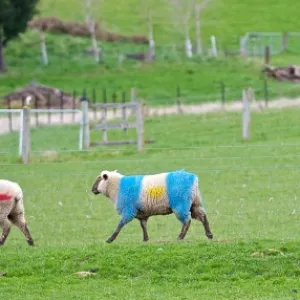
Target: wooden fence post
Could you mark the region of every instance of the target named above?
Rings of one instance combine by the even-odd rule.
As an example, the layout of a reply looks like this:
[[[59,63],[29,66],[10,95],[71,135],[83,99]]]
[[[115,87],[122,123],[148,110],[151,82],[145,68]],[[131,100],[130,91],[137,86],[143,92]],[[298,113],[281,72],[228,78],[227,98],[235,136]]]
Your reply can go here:
[[[94,87],[92,90],[92,100],[94,105],[93,107],[94,117],[94,121],[98,120],[97,119],[97,111],[95,107],[97,95],[96,97],[96,91]]]
[[[108,141],[107,132],[106,124],[107,120],[106,121],[107,117],[107,109],[103,107],[102,109],[101,107],[101,116],[102,132],[102,140],[105,145]]]
[[[125,133],[129,132],[127,130],[127,120],[126,107],[124,107],[126,106],[122,107],[122,119],[124,127],[123,129]],[[122,103],[125,104],[126,102],[126,94],[124,91],[122,94]]]
[[[265,106],[268,107],[268,102],[269,98],[268,91],[268,83],[266,78],[264,78],[264,92]]]
[[[136,100],[136,90],[135,88],[131,88],[130,93],[130,100],[131,102],[135,102]],[[135,108],[133,108],[131,112],[132,116],[134,116],[135,112]]]
[[[270,64],[271,54],[270,46],[266,46],[265,49],[265,65],[269,65]]]
[[[38,102],[39,100],[37,96],[35,94],[34,99],[34,108],[37,109],[38,109]],[[35,122],[37,128],[39,125],[39,114],[37,111],[35,114]]]
[[[289,34],[288,32],[284,32],[282,36],[282,51],[285,52],[288,48],[288,42]]]
[[[117,93],[115,92],[113,92],[112,97],[112,103],[114,103],[114,105],[117,101]],[[114,117],[116,114],[116,107],[114,107],[113,109]]]
[[[249,88],[243,90],[243,100],[242,98],[243,104],[242,123],[242,135],[244,140],[249,140],[250,134],[250,98],[252,93],[251,89],[247,89]]]
[[[226,99],[225,96],[225,84],[222,80],[220,83],[221,91],[221,98],[222,106],[226,105],[225,104]]]
[[[183,110],[181,104],[181,93],[180,86],[177,86],[176,92],[177,94],[177,113],[179,114],[183,114]]]
[[[60,120],[61,124],[63,124],[64,114],[63,110],[64,106],[64,93],[65,92],[61,91],[60,96],[60,110],[61,108],[60,116]]]
[[[87,150],[88,148],[89,150],[90,143],[90,139],[89,120],[89,104],[86,98],[84,96],[81,100],[82,121],[83,131],[83,149]]]
[[[29,107],[25,107],[22,109],[22,113],[21,140],[21,144],[22,162],[25,164],[29,163],[30,151],[30,109]]]
[[[12,132],[13,131],[12,120],[12,114],[9,110],[8,114],[9,124],[9,132]],[[11,101],[9,98],[7,101],[7,107],[10,111],[11,107]]]
[[[136,110],[137,126],[137,141],[138,151],[141,152],[144,150],[144,120],[142,103],[140,102],[141,101],[137,102]]]

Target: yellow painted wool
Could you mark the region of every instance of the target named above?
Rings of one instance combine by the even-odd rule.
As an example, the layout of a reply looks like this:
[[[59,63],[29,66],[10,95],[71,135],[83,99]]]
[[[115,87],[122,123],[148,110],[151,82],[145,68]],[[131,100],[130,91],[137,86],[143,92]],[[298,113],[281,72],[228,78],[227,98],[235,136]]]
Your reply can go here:
[[[164,196],[165,192],[166,191],[164,186],[154,186],[156,187],[151,187],[147,189],[147,195],[152,199],[156,199],[160,198]]]

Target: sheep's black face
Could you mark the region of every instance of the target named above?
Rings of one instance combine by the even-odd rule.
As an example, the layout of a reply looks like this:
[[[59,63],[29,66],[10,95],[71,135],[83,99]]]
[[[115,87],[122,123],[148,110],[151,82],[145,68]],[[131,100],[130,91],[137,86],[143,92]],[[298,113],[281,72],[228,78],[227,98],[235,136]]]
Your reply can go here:
[[[96,195],[100,193],[98,190],[98,186],[101,180],[101,179],[100,175],[96,180],[92,187],[92,192]]]
[[[100,193],[97,189],[97,187],[96,189],[93,185],[92,192],[96,195]]]
[[[108,177],[107,174],[103,174],[103,176],[99,175],[101,176],[98,176],[95,182],[92,187],[92,192],[96,195],[101,193],[100,188],[101,190],[100,185],[101,181],[106,181]]]
[[[93,194],[97,195],[101,193],[98,191],[98,186],[101,180],[101,176],[98,176],[95,182],[92,187],[92,193],[95,193]]]

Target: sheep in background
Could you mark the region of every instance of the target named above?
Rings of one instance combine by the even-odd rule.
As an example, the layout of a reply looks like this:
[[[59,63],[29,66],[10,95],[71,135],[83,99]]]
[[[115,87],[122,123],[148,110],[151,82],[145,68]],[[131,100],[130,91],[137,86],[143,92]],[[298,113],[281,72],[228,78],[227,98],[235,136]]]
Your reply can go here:
[[[146,241],[149,239],[146,226],[148,218],[153,215],[166,215],[174,213],[183,225],[180,233],[177,239],[184,239],[191,222],[191,218],[201,221],[204,227],[206,235],[210,240],[214,237],[210,230],[209,224],[203,204],[198,186],[198,177],[194,174],[181,170],[167,173],[163,173],[152,175],[146,175],[124,176],[116,171],[102,171],[93,185],[92,190],[94,194],[102,194],[111,199],[114,204],[116,209],[121,216],[121,220],[113,234],[107,241],[109,243],[115,240],[123,226],[135,218],[139,219],[143,232],[143,240]]]
[[[0,180],[0,225],[3,229],[2,235],[0,238],[0,245],[3,245],[10,231],[12,223],[16,225],[24,234],[26,238],[28,244],[32,246],[34,243],[29,231],[27,225],[26,221],[24,217],[23,194],[22,190],[17,183],[6,180]]]

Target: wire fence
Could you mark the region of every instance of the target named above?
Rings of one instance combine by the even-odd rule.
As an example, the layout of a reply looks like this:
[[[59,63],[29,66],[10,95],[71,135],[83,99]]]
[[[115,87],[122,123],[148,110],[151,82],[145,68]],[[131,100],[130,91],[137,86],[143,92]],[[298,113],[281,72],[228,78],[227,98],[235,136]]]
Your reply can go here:
[[[187,60],[184,39],[181,45],[177,42],[173,44],[156,44],[152,51],[148,44],[112,43],[99,43],[99,57],[95,62],[95,54],[93,48],[90,47],[90,38],[67,37],[49,37],[44,47],[47,51],[47,62],[43,61],[43,56],[41,50],[41,41],[31,33],[28,38],[24,40],[21,47],[10,47],[7,57],[8,65],[17,66],[21,73],[28,71],[28,65],[32,68],[48,67],[55,66],[56,69],[65,72],[71,65],[73,69],[89,68],[89,66],[102,64],[108,68],[114,68],[121,65],[127,61],[142,61],[146,62],[157,61],[167,61],[171,62]],[[223,48],[217,43],[219,55],[240,55],[261,56],[265,54],[265,48],[269,45],[271,54],[289,53],[294,54],[300,53],[300,33],[296,32],[249,32],[240,38],[240,43],[233,46]],[[212,56],[210,47],[204,48],[204,57]],[[192,59],[206,60],[203,56],[199,57],[195,52]]]
[[[235,145],[240,138],[242,111],[242,105],[237,106],[232,110],[233,114],[230,114],[230,107],[220,105],[220,107],[215,107],[211,110],[206,110],[205,106],[197,107],[191,106],[189,110],[179,110],[178,107],[169,111],[165,108],[154,110],[150,113],[144,110],[144,116],[153,117],[157,115],[166,116],[174,114],[180,115],[193,113],[198,115],[188,117],[198,123],[201,127],[210,129],[199,132],[202,145],[198,145],[184,146],[182,150],[199,150],[202,146],[204,150],[208,148],[212,149],[241,148],[245,146],[241,144]],[[55,149],[50,145],[53,142],[59,152],[69,153],[79,151],[78,148],[70,145],[78,145],[77,126],[81,121],[81,111],[77,109],[52,109],[49,107],[45,109],[33,109],[31,115],[31,125],[35,128],[41,128],[38,130],[33,130],[33,144],[32,153],[42,152],[48,149]],[[293,120],[286,119],[285,114],[282,115],[273,110],[269,110],[266,106],[260,107],[254,102],[251,107],[257,109],[253,116],[253,126],[251,131],[253,136],[262,138],[267,135],[272,134],[274,143],[274,147],[280,147],[280,140],[286,147],[285,139],[289,137],[289,133],[293,134],[297,132],[299,124]],[[18,134],[21,125],[20,110],[16,109],[7,109],[0,111],[1,133],[6,133],[15,131],[17,134],[10,136],[3,136],[1,145],[0,152],[15,155],[17,147],[12,152],[11,145],[16,145],[19,139]],[[179,149],[170,147],[155,146],[155,142],[153,146],[146,145],[145,151],[163,151],[168,150],[173,151],[179,151]],[[91,122],[98,122],[102,117],[101,113],[93,110],[93,106],[91,104],[92,109],[89,113]],[[112,110],[109,120],[122,118],[121,111]],[[120,130],[117,137],[126,136],[130,137],[131,132]],[[271,148],[273,145],[250,145],[246,147]],[[290,103],[295,114],[297,111],[296,102],[292,101]],[[280,108],[289,107],[289,105],[279,103],[273,108]],[[100,147],[86,152],[101,151],[107,151],[105,148]],[[231,145],[222,145],[222,139],[232,141]],[[121,149],[111,146],[108,151],[115,151],[119,151]],[[213,145],[204,145],[213,137]],[[224,126],[231,126],[225,133],[223,129]],[[217,115],[205,115],[209,112],[218,113]],[[59,125],[50,130],[48,125]],[[44,132],[46,135],[49,131],[48,139],[43,138]],[[156,140],[155,136],[148,135],[148,138]],[[275,125],[271,130],[269,123]],[[126,114],[130,118],[130,110]],[[60,142],[55,145],[55,139]],[[106,97],[104,97],[104,103],[106,103]],[[95,97],[93,103],[97,103]],[[122,100],[124,104],[125,96]],[[75,127],[71,124],[77,124]]]
[[[286,32],[282,33],[278,32],[249,32],[243,36],[240,41],[240,53],[245,55],[254,56],[261,56],[265,55],[265,50],[268,45],[271,54],[278,54],[286,52],[293,54],[300,53],[300,32]]]
[[[38,90],[35,92],[30,90],[31,85],[24,88],[24,91],[11,93],[5,96],[3,102],[3,108],[6,108],[10,131],[12,131],[12,110],[10,114],[9,110],[15,108],[21,108],[28,104],[27,97],[30,97],[30,106],[35,109],[42,108],[48,110],[47,123],[52,124],[52,116],[51,109],[61,109],[61,124],[64,124],[64,116],[68,109],[75,109],[79,107],[80,99],[86,98],[90,104],[103,103],[125,103],[134,101],[137,97],[149,106],[162,106],[199,104],[212,103],[231,103],[235,101],[240,102],[242,98],[242,91],[229,85],[224,81],[214,83],[215,86],[214,93],[202,95],[201,92],[191,95],[179,84],[175,85],[173,94],[167,95],[163,98],[158,97],[153,99],[148,99],[139,94],[139,91],[134,88],[130,90],[110,90],[106,88],[83,88],[79,90],[75,89],[67,92],[53,88],[47,87],[50,91],[43,91],[43,94]],[[269,101],[275,97],[279,97],[284,96],[284,91],[285,87],[282,87],[282,91],[270,84],[267,79],[262,79],[259,86],[253,88],[256,99],[263,101],[266,107]],[[289,91],[295,90],[294,94],[297,95],[298,90],[300,94],[300,87],[294,86],[289,88]],[[39,112],[35,112],[35,120],[37,127],[39,122]],[[38,89],[42,89],[44,87],[36,85]],[[75,120],[75,113],[73,113],[73,120]]]

